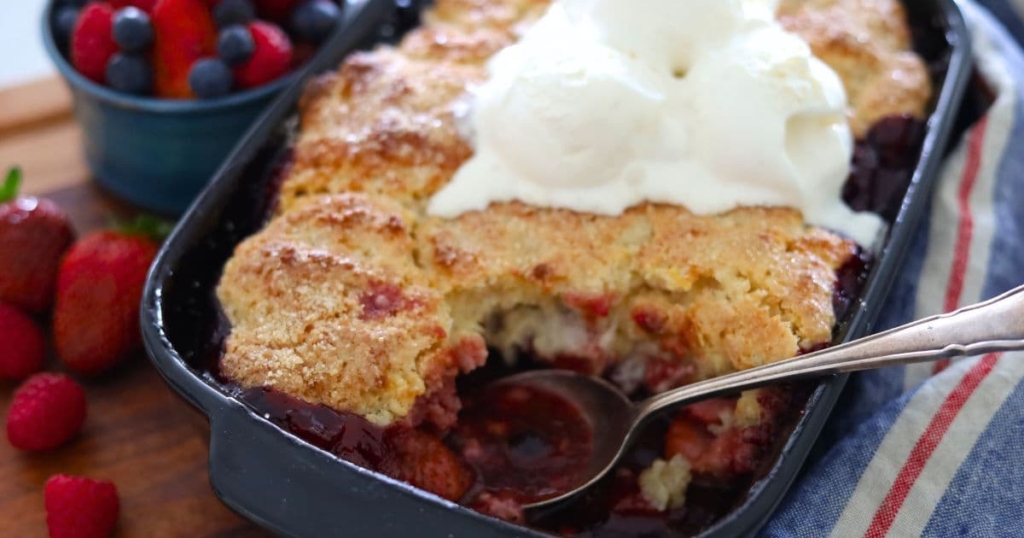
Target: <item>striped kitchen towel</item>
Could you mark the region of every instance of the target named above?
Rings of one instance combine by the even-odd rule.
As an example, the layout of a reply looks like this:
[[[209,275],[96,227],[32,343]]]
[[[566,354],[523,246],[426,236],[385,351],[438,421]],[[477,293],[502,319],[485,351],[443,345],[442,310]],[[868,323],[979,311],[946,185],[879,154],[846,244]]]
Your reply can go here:
[[[1006,353],[961,360],[949,365],[925,364],[854,374],[809,464],[762,532],[763,536],[817,537],[822,536],[1024,536],[1024,353]],[[961,2],[973,33],[977,69],[997,98],[982,119],[969,129],[946,162],[926,220],[921,226],[880,322],[879,330],[990,298],[1024,282],[1024,56],[1013,35],[1022,27],[1019,19],[1004,25],[991,13],[966,0]],[[1013,8],[1005,0],[983,1],[1002,17],[1013,17]]]

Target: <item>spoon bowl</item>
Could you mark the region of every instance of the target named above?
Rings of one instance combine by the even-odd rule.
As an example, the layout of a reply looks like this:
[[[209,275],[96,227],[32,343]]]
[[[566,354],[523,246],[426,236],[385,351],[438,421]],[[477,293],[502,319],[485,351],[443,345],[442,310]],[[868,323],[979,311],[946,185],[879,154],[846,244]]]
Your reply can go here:
[[[615,386],[602,379],[563,370],[536,370],[501,379],[494,384],[524,386],[559,396],[573,405],[592,430],[593,445],[589,459],[572,487],[555,495],[524,505],[524,509],[531,510],[549,507],[573,497],[595,484],[613,468],[645,423],[660,412],[704,399],[780,382],[896,365],[1024,349],[1024,285],[989,301],[969,306],[948,314],[927,318],[858,340],[816,352],[683,386],[657,395],[638,403],[633,403]]]
[[[580,415],[587,421],[592,433],[593,447],[588,461],[573,490],[524,506],[528,508],[554,505],[591,486],[607,473],[618,460],[629,445],[628,439],[636,429],[631,427],[636,418],[636,408],[623,392],[610,383],[600,378],[586,376],[567,370],[534,370],[500,379],[491,385],[511,385],[527,387],[543,392],[553,393],[565,399],[580,411]]]

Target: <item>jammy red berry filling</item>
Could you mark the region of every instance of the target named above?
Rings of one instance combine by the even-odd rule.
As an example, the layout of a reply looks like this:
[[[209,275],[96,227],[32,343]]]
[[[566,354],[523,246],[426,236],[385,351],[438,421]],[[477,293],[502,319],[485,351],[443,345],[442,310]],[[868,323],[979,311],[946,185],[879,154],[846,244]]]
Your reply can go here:
[[[496,385],[478,390],[465,398],[457,426],[448,440],[469,464],[476,470],[483,490],[499,498],[510,499],[518,503],[530,503],[560,494],[575,486],[584,478],[585,466],[593,449],[593,430],[575,406],[568,401],[552,393],[522,386]]]
[[[492,385],[492,381],[528,369],[565,367],[564,356],[540,357],[529,345],[513,351],[512,361],[491,357],[484,366],[430,389],[444,398],[422,398],[407,419],[382,428],[360,416],[310,404],[272,389],[256,388],[242,391],[242,398],[283,428],[340,457],[496,517],[570,535],[601,530],[688,532],[698,530],[721,516],[763,470],[782,435],[798,415],[805,389],[801,387],[765,388],[735,396],[708,400],[680,409],[649,426],[613,473],[584,495],[543,516],[525,514],[521,505],[559,494],[575,484],[593,444],[592,429],[570,403],[558,396],[520,387]],[[696,366],[685,360],[671,360],[661,353],[605,364],[599,354],[580,371],[605,377],[636,401],[697,380]],[[868,263],[867,256],[855,255],[837,271],[832,307],[841,318],[851,299],[859,295]],[[360,298],[361,308],[376,315],[386,313],[397,295],[383,292]],[[643,321],[644,330],[658,332],[658,323],[643,312],[632,313]],[[431,409],[443,403],[446,420],[430,419]]]

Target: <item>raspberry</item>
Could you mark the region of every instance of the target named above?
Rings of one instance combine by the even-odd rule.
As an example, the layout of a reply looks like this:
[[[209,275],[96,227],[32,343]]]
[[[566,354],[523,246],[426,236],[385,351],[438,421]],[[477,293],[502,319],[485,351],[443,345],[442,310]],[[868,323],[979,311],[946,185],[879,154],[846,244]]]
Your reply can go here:
[[[71,55],[72,63],[77,70],[89,79],[99,83],[104,83],[107,65],[110,59],[118,50],[118,46],[114,41],[112,32],[114,11],[110,5],[102,3],[91,3],[81,10],[78,22],[73,31],[71,43]]]
[[[73,379],[63,374],[44,373],[35,375],[24,382],[14,393],[7,418],[7,434],[11,445],[21,450],[34,451],[56,448],[73,438],[80,430],[86,417],[86,398],[83,390]]]
[[[5,342],[0,348],[0,379],[16,380],[25,378],[41,369],[43,363],[45,351],[45,341],[42,332],[33,320],[14,307],[0,302],[0,342]]]
[[[116,526],[119,514],[119,501],[116,487],[112,482],[67,475],[55,475],[47,480],[44,490],[44,499],[50,538],[104,538],[109,536]]]
[[[241,64],[234,69],[235,81],[238,86],[246,89],[256,87],[276,79],[285,74],[291,67],[293,50],[292,45],[286,33],[277,26],[264,22],[258,21],[250,24],[249,28],[255,45],[255,49],[249,60]]]

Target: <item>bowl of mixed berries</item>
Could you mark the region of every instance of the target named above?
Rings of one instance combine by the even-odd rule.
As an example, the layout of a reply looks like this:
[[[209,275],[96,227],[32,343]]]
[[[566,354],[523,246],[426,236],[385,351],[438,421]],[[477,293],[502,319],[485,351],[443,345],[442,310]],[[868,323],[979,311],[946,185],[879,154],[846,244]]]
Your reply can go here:
[[[114,194],[151,210],[171,214],[182,212],[215,172],[235,144],[276,95],[299,75],[304,65],[334,33],[342,30],[346,0],[52,0],[44,15],[43,31],[46,48],[72,92],[76,116],[82,127],[85,157],[97,181]]]

